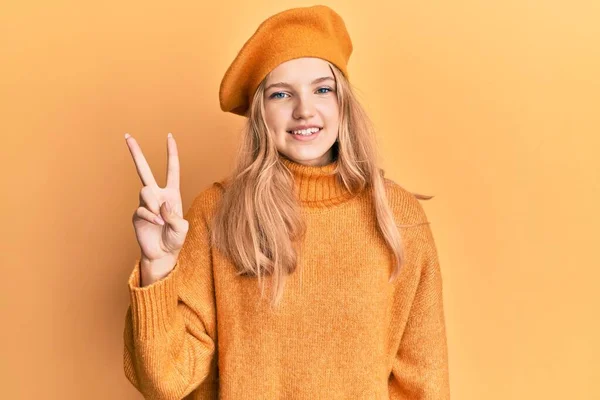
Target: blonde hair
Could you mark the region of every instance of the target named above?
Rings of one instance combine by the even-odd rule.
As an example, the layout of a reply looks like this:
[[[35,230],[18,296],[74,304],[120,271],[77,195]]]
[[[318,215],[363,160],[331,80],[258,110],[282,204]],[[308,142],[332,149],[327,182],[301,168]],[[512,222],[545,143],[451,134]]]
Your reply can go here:
[[[295,271],[298,258],[298,243],[305,234],[306,227],[300,213],[300,206],[295,196],[293,175],[281,161],[274,141],[265,121],[264,108],[264,90],[268,74],[256,90],[247,115],[247,122],[243,130],[234,169],[231,175],[224,183],[224,191],[212,222],[212,244],[234,264],[239,275],[257,277],[259,286],[263,295],[265,284],[263,277],[269,274],[272,278],[272,306],[277,306],[281,300],[287,275]],[[329,62],[336,81],[337,98],[340,112],[338,141],[332,146],[333,156],[338,162],[335,171],[338,181],[354,194],[368,188],[371,192],[379,231],[395,257],[395,268],[390,278],[390,282],[396,279],[404,262],[402,239],[387,200],[383,170],[377,167],[378,154],[372,124],[354,93],[351,84],[337,67]],[[433,197],[413,193],[418,199],[429,199]]]

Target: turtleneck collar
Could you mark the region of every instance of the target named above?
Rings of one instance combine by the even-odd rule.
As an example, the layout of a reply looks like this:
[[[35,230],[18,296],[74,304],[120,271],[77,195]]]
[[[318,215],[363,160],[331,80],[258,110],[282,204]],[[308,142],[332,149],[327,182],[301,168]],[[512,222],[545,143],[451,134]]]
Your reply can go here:
[[[311,166],[298,163],[280,155],[279,157],[281,161],[293,174],[296,193],[302,205],[313,208],[324,208],[333,206],[341,203],[353,197],[353,194],[348,191],[343,184],[333,172],[337,166],[337,159],[324,166]]]

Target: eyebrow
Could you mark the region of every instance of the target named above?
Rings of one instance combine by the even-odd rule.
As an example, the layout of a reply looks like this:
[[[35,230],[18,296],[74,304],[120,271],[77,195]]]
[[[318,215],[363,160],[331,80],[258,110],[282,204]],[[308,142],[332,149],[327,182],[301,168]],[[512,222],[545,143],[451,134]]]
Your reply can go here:
[[[288,83],[282,82],[278,82],[276,83],[270,84],[266,89],[265,87],[265,92],[271,88],[277,86],[282,87],[286,87],[290,88],[293,86]],[[311,82],[311,84],[314,84],[322,82],[328,80],[335,81],[332,76],[328,76],[324,77],[321,77],[316,79]]]

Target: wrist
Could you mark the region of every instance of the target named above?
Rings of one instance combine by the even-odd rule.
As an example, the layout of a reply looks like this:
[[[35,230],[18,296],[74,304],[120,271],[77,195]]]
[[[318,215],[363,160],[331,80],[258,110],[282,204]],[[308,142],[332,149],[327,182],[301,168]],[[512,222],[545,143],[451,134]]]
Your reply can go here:
[[[140,272],[141,286],[144,287],[163,279],[171,273],[177,262],[177,257],[166,257],[155,260],[149,260],[143,257],[140,260]]]

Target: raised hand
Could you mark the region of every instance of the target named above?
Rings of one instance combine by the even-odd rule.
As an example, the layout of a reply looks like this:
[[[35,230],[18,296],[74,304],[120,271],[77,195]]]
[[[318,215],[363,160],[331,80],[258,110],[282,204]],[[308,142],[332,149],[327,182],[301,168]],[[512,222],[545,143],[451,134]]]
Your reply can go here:
[[[175,140],[169,132],[167,139],[168,161],[166,187],[160,188],[157,184],[149,166],[136,140],[128,134],[124,136],[143,186],[139,196],[139,206],[133,214],[133,223],[137,240],[141,250],[141,262],[146,265],[162,265],[163,270],[155,273],[163,275],[168,273],[169,266],[173,268],[185,240],[189,226],[188,221],[183,218],[182,203],[180,192],[180,171],[178,153]]]

